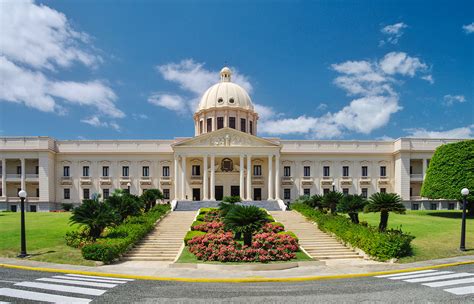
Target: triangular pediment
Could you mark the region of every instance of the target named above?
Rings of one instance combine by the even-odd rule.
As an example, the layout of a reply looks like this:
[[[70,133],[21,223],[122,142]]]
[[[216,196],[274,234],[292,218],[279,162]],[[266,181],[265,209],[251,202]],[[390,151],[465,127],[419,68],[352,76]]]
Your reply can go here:
[[[213,132],[207,133],[188,139],[181,140],[173,145],[175,147],[248,147],[279,147],[280,145],[279,141],[259,137],[230,128],[223,128]]]

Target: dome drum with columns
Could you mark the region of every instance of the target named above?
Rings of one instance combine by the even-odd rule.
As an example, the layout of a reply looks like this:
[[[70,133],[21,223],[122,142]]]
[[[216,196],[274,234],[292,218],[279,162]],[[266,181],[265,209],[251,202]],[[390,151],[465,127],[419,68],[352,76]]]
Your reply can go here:
[[[195,135],[199,135],[217,130],[226,127],[232,128],[249,134],[256,135],[257,131],[257,125],[258,115],[255,111],[251,100],[247,92],[240,86],[231,81],[232,72],[228,67],[224,67],[220,72],[220,82],[210,87],[203,95],[199,103],[197,110],[194,115],[195,127]]]

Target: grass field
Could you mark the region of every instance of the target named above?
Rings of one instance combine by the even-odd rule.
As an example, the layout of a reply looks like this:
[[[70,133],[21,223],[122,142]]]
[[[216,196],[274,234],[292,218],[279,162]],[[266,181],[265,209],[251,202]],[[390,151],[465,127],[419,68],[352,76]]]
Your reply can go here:
[[[399,261],[402,263],[463,255],[474,255],[474,217],[468,218],[466,228],[466,247],[469,251],[463,252],[459,251],[461,220],[461,211],[407,211],[407,214],[401,215],[391,213],[389,217],[389,228],[396,228],[401,227],[404,232],[408,232],[416,237],[412,242],[414,251],[412,256],[403,258]],[[367,221],[369,224],[377,226],[379,222],[379,213],[371,213],[367,214],[361,213],[359,216],[361,221]]]
[[[26,212],[26,229],[27,251],[32,256],[28,259],[47,262],[86,265],[94,265],[94,262],[83,259],[80,250],[67,246],[64,237],[66,232],[75,228],[68,225],[70,213]],[[16,257],[20,250],[20,213],[6,212],[0,212],[0,256],[5,257]]]

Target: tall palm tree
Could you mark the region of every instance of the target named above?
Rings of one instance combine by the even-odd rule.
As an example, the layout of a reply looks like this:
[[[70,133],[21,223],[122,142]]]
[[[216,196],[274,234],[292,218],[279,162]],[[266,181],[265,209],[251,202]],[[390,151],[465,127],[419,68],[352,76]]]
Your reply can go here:
[[[394,193],[375,193],[370,196],[367,204],[364,209],[364,212],[380,212],[380,216],[379,231],[385,231],[387,227],[388,223],[389,213],[392,212],[400,214],[405,214],[406,208],[401,202],[401,198],[398,194]]]
[[[315,194],[309,198],[309,205],[314,208],[316,209],[317,208],[321,211],[322,211],[323,205],[323,196],[318,194]]]
[[[224,219],[224,224],[230,229],[237,233],[242,233],[244,238],[244,244],[251,247],[252,239],[252,233],[259,230],[268,220],[267,217],[267,213],[263,210],[255,206],[248,206],[234,205],[228,212]]]
[[[344,196],[344,194],[340,192],[334,191],[330,191],[324,195],[322,200],[323,206],[329,208],[331,212],[331,214],[335,215],[336,213],[336,209],[337,205]]]
[[[144,202],[145,206],[145,212],[149,211],[149,210],[155,206],[156,202],[156,200],[164,198],[162,192],[158,189],[148,189],[144,191],[140,197]]]
[[[359,220],[358,213],[362,211],[367,203],[367,200],[363,197],[359,195],[345,195],[337,206],[337,211],[343,213],[347,213],[353,223],[358,224]]]

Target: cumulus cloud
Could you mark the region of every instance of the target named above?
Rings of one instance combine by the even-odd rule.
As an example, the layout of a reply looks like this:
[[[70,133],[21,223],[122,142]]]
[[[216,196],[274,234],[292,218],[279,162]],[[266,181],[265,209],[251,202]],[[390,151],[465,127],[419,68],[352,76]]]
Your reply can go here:
[[[408,133],[407,137],[422,138],[438,138],[459,139],[470,138],[474,137],[474,124],[465,127],[455,128],[450,130],[440,131],[430,131],[423,128],[419,128],[405,129]]]
[[[417,71],[422,70],[426,70],[427,68],[426,64],[421,62],[418,58],[409,56],[403,52],[390,52],[384,56],[384,57],[380,62],[380,66],[383,71],[387,74],[392,75],[397,73],[403,75],[407,75],[413,77]]]
[[[474,22],[470,24],[463,25],[463,27],[462,27],[466,34],[469,34],[474,33]]]
[[[117,131],[120,131],[120,126],[115,122],[109,122],[101,121],[99,117],[95,115],[88,117],[81,120],[81,122],[88,124],[95,127],[102,127],[111,128]]]
[[[434,82],[435,82],[433,77],[430,73],[429,75],[422,76],[421,79],[422,79],[430,83],[430,84],[434,84]]]
[[[189,110],[190,105],[188,101],[178,95],[175,95],[163,93],[155,93],[148,97],[148,101],[152,104],[166,108],[166,109],[174,111],[180,114],[185,114],[189,113],[190,109]]]
[[[18,103],[41,111],[62,114],[68,113],[66,105],[73,105],[91,107],[97,110],[101,115],[113,118],[120,118],[126,115],[116,107],[117,96],[104,80],[93,80],[81,82],[59,80],[57,76],[58,69],[70,68],[73,64],[78,63],[89,68],[95,68],[103,61],[92,46],[91,39],[88,34],[74,30],[65,15],[44,5],[37,5],[33,1],[21,0],[19,1],[3,1],[0,16],[2,23],[0,30],[0,77],[2,81],[2,88],[0,92],[0,101]],[[54,72],[54,78],[49,75]]]
[[[443,97],[444,104],[447,106],[451,106],[456,103],[462,103],[466,102],[466,100],[465,96],[461,95],[450,95],[448,94]]]
[[[402,36],[404,33],[404,29],[408,27],[405,23],[401,22],[390,25],[388,25],[382,28],[381,31],[386,37],[386,39],[380,41],[379,45],[384,45],[387,43],[393,44],[397,44],[399,40]]]

